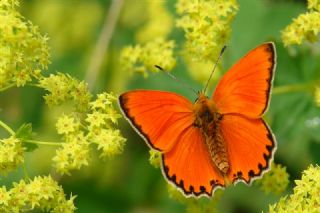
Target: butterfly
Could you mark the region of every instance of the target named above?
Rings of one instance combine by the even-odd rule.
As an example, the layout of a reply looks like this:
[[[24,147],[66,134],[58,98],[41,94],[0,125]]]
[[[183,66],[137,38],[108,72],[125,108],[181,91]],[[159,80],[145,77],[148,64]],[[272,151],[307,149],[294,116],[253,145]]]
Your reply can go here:
[[[119,97],[119,104],[122,112],[133,127],[141,136],[151,148],[161,152],[162,162],[161,168],[165,178],[183,192],[187,196],[212,196],[215,190],[241,181],[249,184],[269,169],[276,147],[276,140],[271,130],[262,117],[269,106],[272,83],[276,65],[276,52],[274,43],[267,42],[250,51],[235,64],[222,78],[218,83],[212,97],[205,96],[204,92],[197,92],[197,100],[193,103],[181,95],[171,92],[152,90],[134,90],[123,93]]]

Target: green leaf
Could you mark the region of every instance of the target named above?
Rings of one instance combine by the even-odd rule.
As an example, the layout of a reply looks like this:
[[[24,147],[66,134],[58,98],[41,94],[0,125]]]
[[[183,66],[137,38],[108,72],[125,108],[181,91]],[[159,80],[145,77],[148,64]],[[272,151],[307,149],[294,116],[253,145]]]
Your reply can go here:
[[[19,129],[18,129],[16,133],[16,137],[21,140],[23,145],[28,153],[38,148],[38,145],[24,142],[27,140],[32,139],[32,125],[31,123],[27,123],[22,125],[21,125]]]

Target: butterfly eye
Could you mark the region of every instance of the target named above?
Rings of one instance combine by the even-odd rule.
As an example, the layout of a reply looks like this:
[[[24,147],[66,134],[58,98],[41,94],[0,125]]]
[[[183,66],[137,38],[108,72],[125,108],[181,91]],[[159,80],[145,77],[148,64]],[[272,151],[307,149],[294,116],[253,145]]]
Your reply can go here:
[[[223,119],[223,115],[219,113],[216,113],[216,116],[219,121],[221,121]]]

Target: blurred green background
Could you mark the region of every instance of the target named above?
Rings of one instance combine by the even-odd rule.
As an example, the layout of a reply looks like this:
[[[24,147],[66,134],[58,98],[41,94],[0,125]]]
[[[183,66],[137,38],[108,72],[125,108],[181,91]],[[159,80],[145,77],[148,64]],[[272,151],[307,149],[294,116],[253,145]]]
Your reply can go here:
[[[66,194],[72,193],[78,195],[75,202],[79,212],[182,212],[186,210],[185,205],[169,197],[166,183],[159,169],[154,168],[149,162],[149,150],[143,141],[133,130],[123,118],[119,125],[124,136],[128,139],[123,154],[104,162],[94,156],[90,165],[68,176],[59,177],[59,181],[63,186]],[[238,0],[240,8],[232,25],[231,40],[227,43],[228,48],[223,58],[223,67],[225,71],[250,49],[265,41],[275,41],[277,50],[278,62],[274,83],[274,87],[297,84],[314,84],[315,79],[320,79],[320,48],[319,43],[303,45],[298,47],[285,48],[281,40],[280,33],[291,21],[301,13],[306,11],[306,1],[280,0]],[[26,0],[21,2],[20,11],[28,19],[40,27],[41,32],[48,35],[52,58],[48,73],[64,72],[83,80],[91,73],[87,73],[96,43],[111,5],[111,0],[63,0]],[[275,162],[286,166],[290,175],[291,185],[287,193],[292,189],[293,180],[300,178],[301,172],[311,163],[315,164],[320,162],[320,108],[314,103],[314,94],[310,91],[299,91],[272,95],[270,107],[266,117],[278,141],[278,149],[275,155]],[[135,44],[135,33],[147,20],[144,12],[149,0],[125,0],[123,4],[98,77],[90,86],[93,93],[114,91],[117,95],[126,90],[141,88],[173,91],[181,94],[194,101],[194,94],[163,74],[151,74],[146,79],[142,75],[123,73],[119,66],[119,55],[122,47]],[[37,88],[25,87],[27,88],[16,88],[0,93],[0,119],[17,129],[22,123],[31,122],[38,138],[50,141],[60,141],[54,127],[57,116],[67,109],[59,107],[49,109],[44,103],[42,96],[45,92]],[[276,195],[266,194],[257,186],[247,187],[243,183],[225,190],[218,204],[218,212],[260,212],[279,199]],[[50,164],[55,151],[50,147],[41,147],[32,153],[27,153],[26,167],[31,176],[37,175],[56,174]],[[178,57],[178,62],[172,73],[197,90],[203,87],[192,79]],[[12,181],[18,180],[23,176],[20,170],[4,178],[0,179],[0,183],[10,186]],[[172,35],[179,45],[184,39],[182,31],[176,28]],[[167,6],[174,15],[176,1],[167,1]],[[2,129],[0,135],[5,135]]]

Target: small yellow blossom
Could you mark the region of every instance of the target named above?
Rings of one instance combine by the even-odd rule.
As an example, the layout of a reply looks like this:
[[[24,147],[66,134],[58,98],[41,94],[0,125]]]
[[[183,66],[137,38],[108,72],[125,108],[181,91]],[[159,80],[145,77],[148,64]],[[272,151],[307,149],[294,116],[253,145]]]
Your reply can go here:
[[[122,117],[121,116],[114,108],[107,108],[106,111],[106,118],[110,120],[112,123],[116,124],[118,119]]]
[[[159,168],[161,164],[161,152],[158,151],[153,149],[150,149],[149,154],[150,154],[149,161],[151,164],[152,165],[156,168]]]
[[[69,115],[64,115],[60,117],[59,117],[57,122],[56,125],[57,130],[58,134],[68,134],[74,132],[78,129],[80,125],[73,116]]]
[[[97,99],[89,103],[91,107],[92,110],[97,109],[101,109],[103,110],[107,108],[107,106],[111,104],[113,100],[117,100],[116,99],[113,94],[103,93],[97,95]]]
[[[2,205],[7,207],[8,206],[8,202],[10,199],[10,195],[8,191],[7,191],[5,186],[2,186],[0,189],[0,206],[2,206]]]
[[[109,157],[113,156],[122,152],[126,139],[121,136],[119,130],[107,129],[102,129],[102,130],[92,137],[92,141],[98,145],[98,149],[102,151],[100,155],[101,158]]]
[[[265,174],[264,174],[263,178],[258,180],[256,184],[260,185],[261,188],[264,192],[269,193],[273,193],[277,195],[279,195],[285,191],[289,183],[289,175],[286,171],[286,167],[281,166],[280,164],[276,164],[272,163],[271,168],[272,169]]]
[[[89,114],[87,114],[87,116],[86,120],[89,124],[91,126],[98,126],[98,127],[106,124],[106,114],[103,113],[98,111],[95,111]]]

